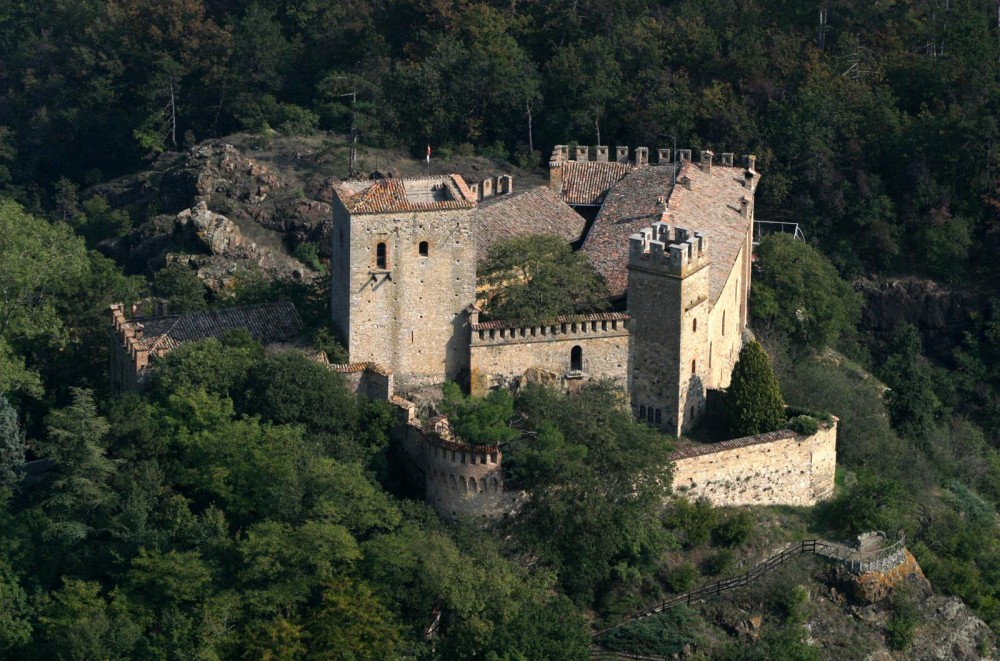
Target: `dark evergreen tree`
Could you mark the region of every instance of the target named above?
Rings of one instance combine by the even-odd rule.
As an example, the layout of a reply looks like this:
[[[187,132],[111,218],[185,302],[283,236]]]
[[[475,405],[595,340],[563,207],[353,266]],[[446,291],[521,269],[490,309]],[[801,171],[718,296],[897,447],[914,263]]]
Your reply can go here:
[[[19,476],[18,469],[25,461],[25,443],[24,434],[18,420],[17,412],[0,392],[0,491],[15,484]]]
[[[737,362],[733,370],[731,383],[726,395],[726,420],[729,433],[733,438],[753,435],[773,431],[781,427],[786,419],[782,394],[768,357],[759,343],[751,340],[742,348]]]

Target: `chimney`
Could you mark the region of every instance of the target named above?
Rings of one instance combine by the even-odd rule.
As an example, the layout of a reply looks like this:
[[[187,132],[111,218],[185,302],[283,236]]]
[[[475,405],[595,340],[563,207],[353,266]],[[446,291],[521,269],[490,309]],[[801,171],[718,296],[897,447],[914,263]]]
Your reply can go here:
[[[627,146],[616,146],[616,161],[619,163],[628,163],[628,154],[629,150]]]
[[[671,150],[668,148],[657,148],[658,164],[662,165],[671,163]]]
[[[756,174],[752,169],[748,169],[744,171],[744,187],[748,189],[752,192],[755,190],[755,184]]]
[[[756,155],[747,155],[747,169],[753,172],[756,172]]]
[[[709,150],[702,150],[701,155],[701,166],[703,171],[709,173],[711,172],[714,153]]]
[[[744,195],[740,200],[741,207],[740,214],[742,218],[748,218],[750,213],[750,198]]]
[[[480,192],[478,183],[471,183],[469,186],[470,192],[473,198],[478,201],[481,200]]]
[[[589,160],[589,147],[585,145],[581,146],[579,144],[576,148],[576,161],[581,162],[585,162]]]
[[[727,167],[733,167],[734,159],[734,153],[721,153],[721,165]]]
[[[648,148],[644,147],[635,147],[635,166],[644,166],[648,164]]]
[[[690,162],[692,159],[692,151],[689,149],[681,149],[677,151],[677,157],[678,161],[683,162]]]
[[[566,159],[568,147],[564,145],[558,145],[553,148],[549,163],[549,189],[561,195],[562,193],[562,167],[563,163]]]
[[[493,196],[494,192],[494,183],[492,178],[488,178],[483,181],[481,187],[481,199],[485,199]]]
[[[600,162],[608,162],[608,146],[601,146],[599,145],[595,147],[595,161]]]

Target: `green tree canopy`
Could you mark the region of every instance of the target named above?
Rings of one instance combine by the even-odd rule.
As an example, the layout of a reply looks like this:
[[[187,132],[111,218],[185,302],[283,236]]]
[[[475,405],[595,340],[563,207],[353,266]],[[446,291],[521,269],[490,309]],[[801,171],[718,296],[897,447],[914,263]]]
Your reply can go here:
[[[726,395],[726,418],[728,433],[734,438],[759,434],[779,429],[786,421],[784,402],[779,385],[766,353],[759,343],[754,340],[746,343],[741,350],[731,378],[731,382]]]
[[[829,345],[835,345],[841,336],[852,331],[860,317],[860,297],[845,280],[841,278],[832,263],[816,249],[785,234],[776,234],[765,237],[757,248],[750,302],[750,309],[756,324],[785,333],[797,346],[817,349]]]
[[[16,482],[19,476],[19,471],[25,460],[25,438],[18,419],[17,412],[1,392],[0,394],[0,494],[6,489],[12,487]]]
[[[87,252],[82,239],[76,237],[67,225],[50,223],[27,213],[15,202],[0,197],[0,308],[0,391],[28,390],[35,393],[39,392],[38,376],[27,369],[17,350],[27,341],[42,337],[52,338],[57,343],[62,338],[63,324],[57,312],[56,291],[82,277],[88,266]]]
[[[480,269],[479,278],[487,287],[487,301],[483,314],[496,319],[516,319],[536,321],[561,315],[588,312],[607,308],[606,289],[602,279],[582,253],[573,251],[563,239],[548,235],[535,235],[511,239],[490,246],[484,266]]]

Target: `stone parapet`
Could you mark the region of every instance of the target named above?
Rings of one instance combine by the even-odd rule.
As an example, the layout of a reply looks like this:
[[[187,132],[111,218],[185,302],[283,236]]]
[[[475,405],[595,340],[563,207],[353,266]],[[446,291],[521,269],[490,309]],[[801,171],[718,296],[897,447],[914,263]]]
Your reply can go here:
[[[767,505],[811,506],[833,496],[836,461],[836,436],[838,419],[834,417],[832,423],[821,428],[814,435],[806,436],[787,430],[687,448],[672,453],[674,493],[692,498],[705,497],[717,506]]]
[[[587,339],[592,337],[627,336],[629,332],[628,327],[629,315],[624,313],[600,313],[588,315],[561,316],[544,323],[531,324],[517,320],[500,320],[471,324],[471,346],[506,344],[517,344],[535,342],[565,341],[579,339]]]

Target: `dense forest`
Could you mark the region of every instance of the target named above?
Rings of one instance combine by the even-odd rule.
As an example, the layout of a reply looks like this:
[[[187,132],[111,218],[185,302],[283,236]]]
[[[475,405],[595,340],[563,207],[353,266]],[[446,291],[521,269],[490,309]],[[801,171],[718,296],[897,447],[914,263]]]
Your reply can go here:
[[[8,0],[0,5],[0,656],[12,658],[506,659],[587,658],[590,633],[655,600],[738,570],[742,559],[795,539],[901,529],[936,592],[959,597],[1000,634],[1000,261],[1000,15],[993,1],[770,3],[722,0],[329,1],[315,0]],[[336,355],[323,284],[243,278],[226,296],[210,296],[189,269],[128,273],[99,247],[150,220],[156,208],[113,208],[91,188],[235,131],[264,136],[323,135],[422,156],[429,143],[436,159],[477,155],[531,169],[542,166],[553,143],[624,144],[754,153],[763,176],[757,195],[758,219],[799,222],[808,243],[770,237],[759,248],[751,300],[752,326],[766,349],[786,403],[840,416],[838,496],[823,507],[725,510],[679,499],[663,510],[664,482],[644,478],[666,468],[669,440],[632,421],[609,389],[595,386],[571,398],[538,387],[474,400],[449,387],[442,403],[464,437],[503,444],[514,480],[534,493],[521,515],[491,530],[441,523],[401,474],[389,407],[349,394],[338,376],[296,354],[269,354],[244,334],[187,345],[159,364],[144,394],[113,397],[108,384],[108,304],[158,294],[182,310],[291,297],[320,347]],[[885,631],[861,633],[824,652],[809,643],[802,622],[820,622],[827,606],[806,588],[816,570],[805,564],[746,597],[745,607],[764,616],[758,636],[743,636],[720,624],[730,615],[691,608],[614,632],[606,644],[649,654],[697,653],[708,659],[863,658],[882,643],[903,651],[922,625],[914,594],[894,598]],[[859,276],[920,276],[975,293],[984,305],[945,349],[929,350],[927,329],[900,323],[890,338],[874,337],[860,323],[864,302],[851,284]]]

